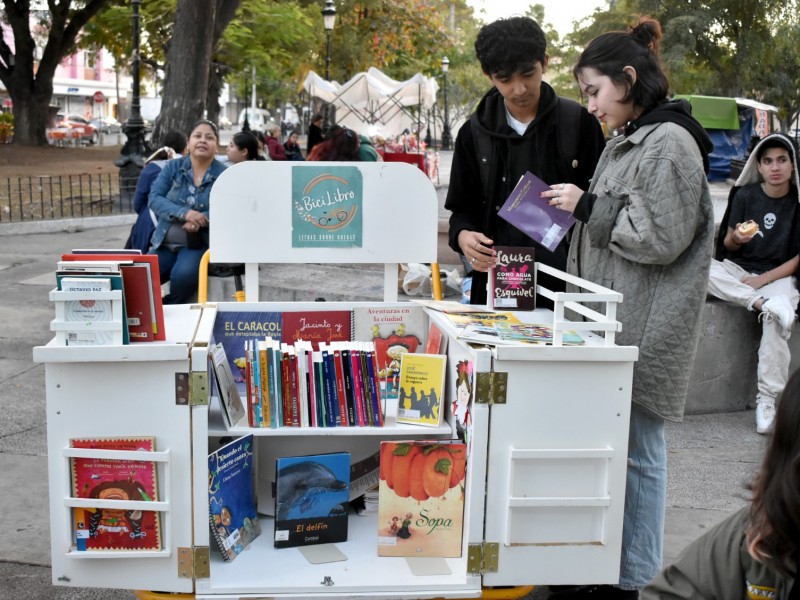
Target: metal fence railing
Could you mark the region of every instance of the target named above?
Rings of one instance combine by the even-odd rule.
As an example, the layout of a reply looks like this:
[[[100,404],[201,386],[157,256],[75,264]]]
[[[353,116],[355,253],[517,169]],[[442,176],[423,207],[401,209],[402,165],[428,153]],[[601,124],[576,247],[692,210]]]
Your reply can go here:
[[[85,217],[118,214],[127,214],[133,212],[133,194],[136,184],[136,178],[121,177],[117,174],[81,174],[62,176],[40,176],[0,178],[0,223]]]

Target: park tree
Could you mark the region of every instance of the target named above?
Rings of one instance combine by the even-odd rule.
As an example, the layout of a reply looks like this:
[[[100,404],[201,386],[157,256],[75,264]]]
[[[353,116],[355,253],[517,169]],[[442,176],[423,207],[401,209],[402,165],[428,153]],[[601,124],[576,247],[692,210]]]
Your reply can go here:
[[[50,117],[49,108],[53,90],[53,77],[60,62],[74,52],[81,31],[90,19],[111,5],[111,0],[60,1],[48,0],[46,10],[33,10],[31,0],[2,0],[2,20],[9,25],[14,40],[0,39],[0,78],[12,100],[15,125],[14,143],[31,146],[47,144],[46,131]]]

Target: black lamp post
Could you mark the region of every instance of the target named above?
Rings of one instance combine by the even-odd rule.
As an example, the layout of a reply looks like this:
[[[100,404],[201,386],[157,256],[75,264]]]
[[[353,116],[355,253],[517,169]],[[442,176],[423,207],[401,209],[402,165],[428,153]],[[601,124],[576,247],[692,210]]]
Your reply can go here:
[[[326,52],[326,66],[325,77],[326,81],[330,81],[331,43],[331,33],[335,26],[336,12],[333,0],[326,0],[325,6],[321,11],[323,19],[323,25],[326,32],[327,43]],[[326,134],[330,127],[329,112],[329,106],[326,102],[324,109],[324,118],[323,127]]]
[[[248,118],[248,102],[249,80],[248,82],[249,69],[245,75],[245,90],[244,97],[245,101],[244,116],[242,127],[242,132],[250,132],[251,130]]]
[[[450,149],[452,139],[451,136],[449,121],[447,89],[447,75],[449,68],[449,61],[446,56],[441,59],[441,64],[443,76],[444,100],[444,118],[442,136],[442,149],[446,150]]]
[[[148,151],[145,139],[145,128],[140,109],[140,42],[139,9],[141,0],[131,0],[132,12],[132,25],[133,49],[131,62],[132,76],[132,97],[130,114],[122,128],[127,138],[121,150],[121,156],[114,162],[120,169],[120,191],[121,201],[125,199],[130,200],[134,192],[137,180],[145,161],[145,156]]]
[[[430,148],[432,143],[430,123],[430,109],[427,109],[426,131],[426,135],[424,141],[426,148]]]

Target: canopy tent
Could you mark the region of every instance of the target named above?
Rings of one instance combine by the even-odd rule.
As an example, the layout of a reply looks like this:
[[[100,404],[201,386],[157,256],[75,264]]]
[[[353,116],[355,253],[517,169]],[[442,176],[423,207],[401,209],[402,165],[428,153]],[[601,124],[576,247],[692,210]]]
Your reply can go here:
[[[311,96],[332,104],[336,110],[336,123],[364,134],[388,136],[397,135],[406,129],[415,130],[421,122],[421,111],[430,109],[435,103],[439,85],[435,80],[418,73],[408,80],[398,81],[392,79],[376,68],[370,67],[368,71],[359,73],[342,85],[324,80],[312,71],[308,75],[304,82],[304,88]],[[416,114],[409,109],[414,106],[420,107]]]

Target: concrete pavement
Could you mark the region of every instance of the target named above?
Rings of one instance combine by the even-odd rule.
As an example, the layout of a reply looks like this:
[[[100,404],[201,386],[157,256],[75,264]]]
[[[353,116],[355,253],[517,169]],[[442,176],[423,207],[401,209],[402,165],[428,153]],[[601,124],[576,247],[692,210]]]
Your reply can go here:
[[[5,477],[0,493],[3,509],[0,514],[0,600],[15,598],[42,599],[130,600],[134,595],[129,591],[62,588],[51,586],[45,408],[44,366],[32,363],[31,347],[46,343],[52,337],[48,327],[54,311],[46,293],[53,287],[55,262],[61,253],[77,247],[120,248],[128,234],[132,217],[109,218],[87,219],[79,222],[0,226],[0,390],[0,468]],[[747,504],[745,484],[760,461],[765,439],[755,433],[753,411],[690,416],[683,424],[667,424],[669,464],[665,561],[673,560],[686,545],[731,512]],[[383,270],[340,267],[322,285],[327,295],[380,300]],[[319,284],[310,289],[300,281],[317,277],[298,277],[295,265],[293,277],[282,276],[278,265],[275,271],[265,269],[261,276],[274,291],[263,300],[305,300],[320,289]],[[441,182],[447,182],[449,156],[443,153]],[[547,591],[538,589],[530,597],[545,598]]]

